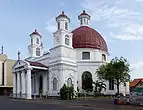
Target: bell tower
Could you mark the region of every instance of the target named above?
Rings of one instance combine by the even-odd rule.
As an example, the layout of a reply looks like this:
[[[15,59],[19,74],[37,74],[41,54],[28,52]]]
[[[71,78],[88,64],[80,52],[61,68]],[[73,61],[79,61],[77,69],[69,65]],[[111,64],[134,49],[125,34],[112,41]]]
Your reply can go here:
[[[38,33],[36,29],[35,30],[32,34],[30,34],[31,41],[29,47],[28,45],[29,55],[31,57],[39,57],[43,55],[43,45],[41,40],[42,36]]]
[[[57,17],[56,18],[57,26],[57,30],[54,34],[53,32],[54,36],[54,47],[61,45],[63,46],[72,47],[72,34],[69,30],[70,17],[69,19],[68,16],[63,12]]]

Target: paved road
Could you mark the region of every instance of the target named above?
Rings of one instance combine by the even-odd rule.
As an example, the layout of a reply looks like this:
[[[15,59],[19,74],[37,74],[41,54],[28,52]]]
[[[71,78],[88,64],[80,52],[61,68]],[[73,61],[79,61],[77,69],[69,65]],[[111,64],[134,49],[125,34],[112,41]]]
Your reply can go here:
[[[120,105],[114,105],[112,99],[102,98],[86,100],[75,100],[69,101],[53,100],[49,100],[51,99],[45,100],[20,100],[10,99],[7,97],[0,97],[0,110],[65,110],[69,109],[70,110],[143,110],[143,107],[136,106]]]

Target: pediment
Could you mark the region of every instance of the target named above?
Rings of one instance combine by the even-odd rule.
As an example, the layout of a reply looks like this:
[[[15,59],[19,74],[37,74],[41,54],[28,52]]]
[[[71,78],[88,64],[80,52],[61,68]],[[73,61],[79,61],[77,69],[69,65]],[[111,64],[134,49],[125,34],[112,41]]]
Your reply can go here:
[[[143,86],[143,82],[141,81],[139,81],[136,85],[137,88],[142,88]]]
[[[28,66],[27,62],[21,60],[17,60],[13,67],[13,69],[24,68],[28,67]]]

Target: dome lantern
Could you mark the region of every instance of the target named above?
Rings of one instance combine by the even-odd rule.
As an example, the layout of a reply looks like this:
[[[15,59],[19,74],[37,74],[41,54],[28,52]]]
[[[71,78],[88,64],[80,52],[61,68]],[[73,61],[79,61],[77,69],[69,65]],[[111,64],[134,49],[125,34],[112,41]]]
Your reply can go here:
[[[78,18],[80,21],[80,25],[83,26],[87,26],[89,22],[90,18],[90,14],[89,16],[85,11],[84,9],[83,11],[78,17]]]

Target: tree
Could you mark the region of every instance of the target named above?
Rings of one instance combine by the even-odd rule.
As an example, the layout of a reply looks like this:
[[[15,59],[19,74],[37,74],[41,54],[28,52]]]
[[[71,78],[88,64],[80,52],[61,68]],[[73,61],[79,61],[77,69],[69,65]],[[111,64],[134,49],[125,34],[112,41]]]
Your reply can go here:
[[[119,86],[121,83],[125,84],[125,83],[130,81],[130,75],[128,73],[130,72],[129,65],[129,64],[126,59],[122,57],[120,58],[115,57],[114,59],[113,59],[108,63],[101,66],[97,69],[97,73],[100,80],[105,80],[110,81],[108,80],[113,79],[114,81],[114,83],[117,87],[117,94],[119,97]]]

